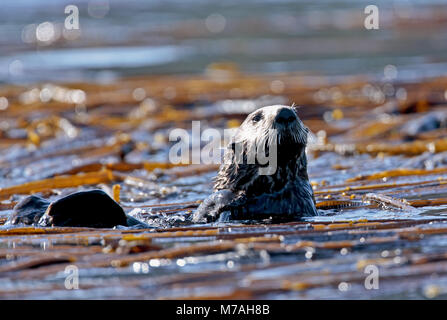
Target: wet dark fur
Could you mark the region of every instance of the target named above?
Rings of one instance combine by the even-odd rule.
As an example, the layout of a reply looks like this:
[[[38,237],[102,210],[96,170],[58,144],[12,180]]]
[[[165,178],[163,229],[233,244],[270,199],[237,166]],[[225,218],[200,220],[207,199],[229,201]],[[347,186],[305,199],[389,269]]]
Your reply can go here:
[[[307,168],[307,160],[305,152],[308,130],[297,116],[294,108],[285,106],[272,106],[259,109],[248,116],[238,130],[224,157],[224,161],[215,180],[214,193],[204,201],[193,215],[193,221],[199,222],[234,219],[262,219],[274,217],[284,220],[296,220],[303,216],[312,216],[317,215],[313,191],[308,179]],[[258,170],[262,166],[258,163],[246,164],[247,152],[253,143],[265,143],[272,137],[268,135],[268,129],[277,129],[277,165],[276,172],[271,175],[259,175]],[[286,125],[277,122],[277,116],[283,108],[293,111],[296,118]],[[244,162],[238,164],[235,160],[235,149],[237,144],[242,144]]]
[[[73,193],[52,202],[34,195],[27,197],[17,204],[9,218],[7,224],[13,225],[20,224],[50,227],[48,226],[77,227],[112,228],[116,226],[131,226],[135,228],[148,227],[148,225],[130,216],[126,215],[121,207],[111,197],[101,190],[89,190]]]

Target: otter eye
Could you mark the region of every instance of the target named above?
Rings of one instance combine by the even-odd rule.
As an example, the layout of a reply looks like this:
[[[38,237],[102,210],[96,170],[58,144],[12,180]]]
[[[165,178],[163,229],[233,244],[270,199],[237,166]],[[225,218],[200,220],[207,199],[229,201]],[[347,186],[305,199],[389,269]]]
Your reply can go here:
[[[253,122],[260,122],[258,121],[262,120],[263,116],[262,112],[259,112],[255,114],[252,119]]]

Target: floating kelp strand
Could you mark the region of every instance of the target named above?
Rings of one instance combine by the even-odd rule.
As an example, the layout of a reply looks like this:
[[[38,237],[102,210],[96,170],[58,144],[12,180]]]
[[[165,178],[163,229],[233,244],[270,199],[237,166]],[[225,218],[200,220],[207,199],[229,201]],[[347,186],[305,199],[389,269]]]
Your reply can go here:
[[[416,207],[433,206],[446,205],[447,203],[447,198],[437,198],[439,199],[421,200],[410,200],[408,201],[411,206]]]
[[[98,253],[102,252],[102,248],[98,246],[82,247],[76,247],[69,245],[58,244],[50,247],[44,252],[56,253],[63,253],[68,255],[79,256],[90,254]],[[0,258],[7,259],[13,259],[17,257],[39,255],[43,253],[41,250],[36,250],[35,246],[27,245],[21,245],[20,247],[12,248],[0,248]]]
[[[159,210],[168,210],[166,211],[173,210],[182,210],[192,208],[197,208],[200,203],[200,201],[186,201],[188,202],[173,203],[157,204],[148,205],[128,206],[123,205],[125,206],[123,207],[130,208],[153,208]]]
[[[72,257],[62,254],[54,254],[53,256],[49,255],[45,257],[39,256],[41,257],[29,257],[23,260],[25,261],[19,261],[6,264],[0,265],[0,273],[4,273],[14,271],[31,268],[37,268],[53,264],[67,263],[72,262],[74,263],[76,260]]]
[[[363,176],[358,176],[354,178],[348,179],[347,178],[346,182],[351,182],[363,180],[373,180],[392,177],[397,177],[417,175],[425,175],[440,174],[447,173],[447,168],[437,168],[432,170],[410,169],[399,168],[397,169],[389,170],[369,175]]]
[[[424,185],[420,187],[409,188],[405,188],[393,190],[389,190],[385,193],[390,196],[404,198],[408,200],[421,199],[429,199],[442,198],[447,195],[447,186],[443,185],[437,186]]]
[[[397,145],[382,143],[358,144],[333,144],[329,143],[323,146],[316,147],[315,150],[322,152],[335,152],[344,155],[351,155],[355,153],[360,153],[377,154],[381,153],[389,155],[407,155],[412,156],[422,154],[425,152],[437,153],[447,151],[447,139],[437,139],[430,143],[423,141],[418,140],[410,143],[402,143]]]
[[[9,227],[6,229],[0,230],[0,236],[20,235],[24,235],[47,234],[58,234],[78,232],[82,232],[87,231],[94,230],[96,229],[83,228],[53,227],[49,228],[31,227]]]
[[[382,207],[387,208],[391,207],[392,208],[406,211],[407,212],[416,212],[417,210],[413,207],[406,201],[405,200],[397,199],[381,194],[371,193],[367,194],[363,196],[363,201],[368,201],[375,202],[381,205]]]
[[[349,201],[345,201],[329,200],[331,201],[326,201],[318,202],[316,205],[317,209],[325,210],[332,209],[338,209],[354,207],[361,207],[365,205],[363,202]]]
[[[4,166],[7,165],[23,165],[27,164],[50,157],[54,157],[68,155],[75,155],[82,157],[83,152],[88,152],[92,150],[101,150],[102,147],[107,146],[108,138],[98,138],[91,141],[78,141],[76,140],[69,143],[71,147],[67,147],[67,143],[63,140],[59,140],[47,147],[33,151],[22,151],[19,155],[15,155],[12,159],[0,162],[0,165]],[[110,151],[110,146],[107,148],[105,153]]]
[[[196,231],[192,230],[188,231],[181,231],[185,228],[176,228],[170,229],[178,231],[160,230],[154,234],[152,230],[130,230],[126,231],[108,230],[104,230],[99,234],[93,229],[83,228],[15,228],[8,230],[4,230],[0,231],[0,235],[8,235],[12,236],[20,234],[49,234],[46,238],[50,240],[59,236],[76,238],[85,237],[110,237],[106,234],[114,235],[114,237],[121,238],[123,234],[130,234],[134,233],[141,234],[141,237],[148,238],[167,237],[200,236],[214,236],[222,233],[215,228],[204,228],[196,228]],[[349,227],[353,228],[357,226],[362,227],[374,227],[379,229],[400,228],[410,225],[424,224],[432,220],[425,220],[404,220],[400,222],[396,222],[385,220],[377,222],[373,221],[366,223],[361,221],[357,222],[353,221],[337,223],[321,222],[323,223],[315,223],[313,229],[299,229],[291,233],[303,233],[316,232],[322,229],[328,228],[333,229],[335,228],[342,229]],[[282,233],[286,234],[285,230],[274,231],[272,228],[272,233]],[[82,236],[75,233],[79,231],[83,231]],[[259,225],[251,228],[254,229],[259,229]],[[256,233],[265,234],[265,232],[259,232],[255,231]],[[446,219],[439,219],[440,223]],[[241,232],[242,235],[248,234],[245,232]],[[240,226],[240,228],[248,228],[245,226]],[[239,234],[233,234],[236,238]],[[234,226],[231,228],[236,228],[239,226]],[[56,235],[51,236],[52,233]],[[145,233],[149,231],[151,233]],[[56,234],[62,234],[58,236]]]
[[[305,274],[297,279],[284,280],[284,289],[293,290],[305,290],[310,288],[321,287],[331,285],[337,286],[341,283],[364,283],[364,276],[360,273],[347,273],[323,275],[310,276]],[[441,268],[446,268],[447,263],[430,263],[425,265],[423,269],[416,266],[402,266],[401,264],[397,264],[390,260],[390,264],[399,268],[384,269],[381,273],[383,275],[383,279],[389,280],[398,278],[404,275],[407,277],[421,277],[431,273],[442,274],[446,272]]]
[[[14,206],[18,203],[13,201],[13,202],[6,203],[0,202],[0,211],[5,210],[10,210],[14,208]]]
[[[177,168],[175,167],[171,170],[165,170],[166,174],[171,175],[178,178],[198,175],[212,171],[216,171],[219,167],[219,165],[215,164],[211,164],[207,165],[190,165],[184,168]]]
[[[437,180],[422,181],[411,183],[410,182],[406,183],[395,183],[397,182],[392,183],[376,184],[371,184],[360,186],[348,186],[344,188],[340,189],[336,189],[318,190],[314,191],[314,195],[327,194],[335,194],[344,192],[349,191],[360,191],[365,192],[370,190],[383,189],[392,189],[396,188],[409,187],[421,185],[431,186],[438,186],[447,184],[447,180],[441,178]]]
[[[63,176],[35,181],[25,183],[21,185],[17,186],[4,188],[0,188],[0,196],[7,196],[15,194],[37,192],[55,188],[64,188],[96,184],[104,182],[112,182],[114,179],[113,173],[108,170],[102,170],[104,171],[68,176]]]

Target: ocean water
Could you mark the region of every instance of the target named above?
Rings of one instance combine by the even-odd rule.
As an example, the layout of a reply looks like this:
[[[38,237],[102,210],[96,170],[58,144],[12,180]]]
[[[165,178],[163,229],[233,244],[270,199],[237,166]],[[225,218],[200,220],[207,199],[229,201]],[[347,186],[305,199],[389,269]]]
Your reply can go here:
[[[72,0],[2,0],[0,14],[0,81],[6,83],[32,82],[50,80],[71,81],[86,80],[102,82],[113,81],[117,76],[168,73],[202,73],[211,62],[233,61],[244,71],[253,73],[264,72],[301,72],[306,74],[330,76],[364,74],[379,78],[384,76],[384,66],[396,65],[398,78],[411,79],[441,75],[447,72],[447,2],[439,0],[421,1],[374,1],[379,10],[379,30],[367,30],[364,26],[365,8],[371,1],[330,1],[262,0],[236,1],[172,0],[164,1]],[[79,13],[79,30],[65,30],[64,23],[67,16],[63,11],[68,4],[77,6]]]

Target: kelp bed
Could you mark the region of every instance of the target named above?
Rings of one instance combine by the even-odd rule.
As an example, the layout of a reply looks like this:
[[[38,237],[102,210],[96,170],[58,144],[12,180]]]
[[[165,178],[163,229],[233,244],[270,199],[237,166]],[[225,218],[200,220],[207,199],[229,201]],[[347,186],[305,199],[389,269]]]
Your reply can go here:
[[[410,82],[386,82],[357,77],[336,79],[298,74],[242,74],[231,64],[211,65],[204,75],[127,78],[108,84],[74,83],[0,87],[0,218],[3,225],[15,204],[30,193],[53,199],[77,190],[100,188],[110,193],[128,213],[148,223],[152,229],[130,229],[46,228],[2,225],[0,230],[0,298],[39,299],[83,298],[164,299],[220,299],[417,298],[447,298],[447,122],[446,99],[447,77]],[[189,215],[211,191],[211,180],[219,165],[173,165],[168,160],[170,130],[174,128],[190,129],[192,120],[200,120],[202,129],[209,127],[222,129],[238,126],[249,112],[266,104],[298,104],[300,116],[313,133],[308,148],[310,178],[313,185],[320,216],[295,222],[279,223],[268,221],[193,225],[188,222]],[[66,289],[66,268],[75,265],[79,271],[79,289]],[[366,289],[365,282],[370,283],[371,264],[379,269],[379,289]]]

